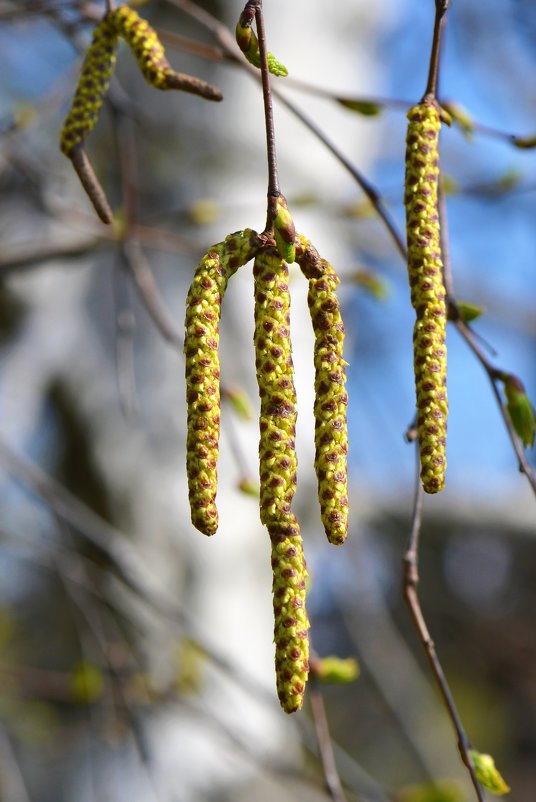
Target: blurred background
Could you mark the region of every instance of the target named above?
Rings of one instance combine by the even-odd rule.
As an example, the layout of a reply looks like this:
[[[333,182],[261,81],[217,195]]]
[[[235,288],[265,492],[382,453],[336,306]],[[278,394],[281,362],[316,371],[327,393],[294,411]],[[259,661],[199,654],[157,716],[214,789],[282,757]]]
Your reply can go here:
[[[228,287],[220,325],[223,397],[217,536],[207,540],[190,525],[184,467],[186,409],[181,344],[185,299],[195,266],[209,246],[237,229],[264,225],[266,180],[262,102],[258,82],[223,55],[215,21],[232,30],[243,5],[233,2],[151,0],[138,8],[162,34],[172,66],[217,84],[225,95],[220,105],[181,93],[159,93],[145,83],[130,52],[121,47],[110,95],[86,147],[116,213],[112,228],[99,223],[57,141],[84,52],[105,4],[68,0],[0,0],[0,801],[5,802],[207,802],[328,799],[319,752],[322,702],[347,799],[363,802],[463,802],[474,798],[450,724],[401,595],[402,563],[411,524],[416,450],[403,439],[414,413],[411,336],[413,323],[404,262],[360,187],[309,127],[276,99],[275,112],[281,184],[297,226],[338,270],[347,335],[350,445],[351,529],[347,544],[337,550],[325,542],[315,499],[312,344],[304,283],[296,267],[291,269],[293,343],[298,399],[299,482],[295,504],[311,576],[309,607],[315,653],[357,658],[361,676],[351,685],[311,687],[302,712],[289,718],[280,711],[275,694],[269,542],[257,510],[257,425],[251,269],[242,267]],[[535,507],[533,493],[519,466],[485,372],[454,327],[449,334],[449,431],[447,489],[425,500],[420,565],[422,605],[471,743],[494,757],[517,802],[532,802],[536,783]],[[486,308],[473,326],[491,363],[522,378],[530,398],[536,398],[534,301],[536,150],[514,146],[510,138],[536,135],[536,6],[529,0],[454,1],[449,11],[440,84],[440,97],[464,108],[471,120],[442,130],[442,145],[454,286],[457,298]],[[264,3],[270,48],[290,70],[276,86],[379,191],[402,233],[405,111],[423,96],[435,8],[432,0],[341,0],[336,4],[273,0]],[[365,100],[356,113],[340,105],[336,96]]]

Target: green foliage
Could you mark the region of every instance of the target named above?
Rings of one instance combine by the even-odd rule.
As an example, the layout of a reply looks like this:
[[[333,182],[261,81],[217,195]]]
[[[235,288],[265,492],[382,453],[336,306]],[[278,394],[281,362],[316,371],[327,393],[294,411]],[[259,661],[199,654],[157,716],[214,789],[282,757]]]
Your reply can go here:
[[[485,312],[485,308],[465,301],[458,301],[457,305],[460,318],[464,323],[469,323],[479,318]]]
[[[345,98],[335,98],[340,105],[349,110],[357,113],[363,116],[372,117],[378,116],[382,111],[383,108],[381,104],[372,102]]]
[[[396,795],[397,802],[463,802],[465,798],[463,793],[459,786],[455,783],[450,781],[442,781],[438,782],[412,785],[405,788]]]
[[[102,695],[104,688],[104,679],[101,670],[93,664],[86,661],[82,661],[73,668],[71,673],[70,682],[71,690],[75,701],[84,704],[91,704],[97,701]]]
[[[509,792],[510,789],[497,769],[494,760],[491,755],[479,753],[477,750],[470,750],[470,756],[474,766],[476,776],[480,784],[496,796],[501,796]]]
[[[360,670],[357,661],[353,658],[348,658],[344,659],[333,656],[328,656],[314,661],[313,665],[315,676],[319,682],[326,684],[348,684],[356,680],[359,676]]]
[[[525,447],[533,447],[536,429],[536,417],[534,409],[530,400],[526,394],[524,386],[520,379],[512,374],[508,374],[504,379],[504,387],[507,400],[507,411],[513,426],[517,434]]]

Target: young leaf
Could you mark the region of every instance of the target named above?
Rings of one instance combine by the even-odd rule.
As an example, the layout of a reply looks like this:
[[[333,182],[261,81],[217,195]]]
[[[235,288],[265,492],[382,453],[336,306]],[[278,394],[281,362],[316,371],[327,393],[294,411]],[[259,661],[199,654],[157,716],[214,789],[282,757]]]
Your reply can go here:
[[[342,106],[347,109],[368,117],[377,116],[382,112],[383,108],[381,104],[368,101],[357,100],[349,98],[336,98],[337,102]]]
[[[312,668],[316,677],[319,682],[327,684],[347,684],[356,680],[359,675],[359,667],[357,661],[353,658],[342,659],[337,657],[331,656],[315,660],[312,664]]]
[[[274,221],[274,234],[277,250],[280,256],[289,264],[294,263],[296,254],[295,243],[296,234],[292,216],[288,210],[285,198],[279,194],[278,203],[278,211]]]
[[[457,304],[459,314],[462,321],[466,323],[469,323],[481,316],[485,310],[484,307],[478,306],[469,302],[462,301],[458,301]]]
[[[507,411],[516,432],[525,447],[534,445],[534,441],[536,430],[536,418],[534,409],[525,391],[524,385],[518,377],[510,374],[504,378],[504,387],[507,400]]]
[[[474,766],[476,776],[479,783],[485,788],[495,795],[502,796],[510,791],[509,787],[505,782],[495,765],[494,759],[490,755],[480,753],[475,750],[470,750],[470,756]]]

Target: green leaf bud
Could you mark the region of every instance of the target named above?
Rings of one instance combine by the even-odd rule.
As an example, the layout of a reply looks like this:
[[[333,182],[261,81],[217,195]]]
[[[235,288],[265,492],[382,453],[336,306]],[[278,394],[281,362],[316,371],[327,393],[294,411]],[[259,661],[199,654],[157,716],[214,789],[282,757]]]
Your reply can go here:
[[[509,792],[510,789],[497,769],[493,757],[487,754],[482,754],[475,750],[470,750],[470,757],[474,767],[476,776],[478,781],[482,786],[495,795],[501,796]]]
[[[533,447],[536,429],[536,418],[534,409],[525,391],[525,387],[519,378],[512,374],[508,374],[504,380],[504,387],[507,400],[507,411],[513,426],[524,447]]]
[[[457,301],[457,309],[461,320],[466,323],[469,323],[477,319],[485,312],[485,308],[465,301]]]
[[[348,684],[356,680],[359,675],[359,667],[357,661],[353,658],[342,659],[334,656],[330,656],[313,660],[315,661],[311,663],[311,669],[314,673],[315,678],[320,682],[326,684]]]
[[[296,233],[292,217],[288,209],[285,198],[281,195],[279,195],[277,207],[278,211],[274,221],[274,234],[277,250],[280,256],[289,264],[295,263],[295,243]]]

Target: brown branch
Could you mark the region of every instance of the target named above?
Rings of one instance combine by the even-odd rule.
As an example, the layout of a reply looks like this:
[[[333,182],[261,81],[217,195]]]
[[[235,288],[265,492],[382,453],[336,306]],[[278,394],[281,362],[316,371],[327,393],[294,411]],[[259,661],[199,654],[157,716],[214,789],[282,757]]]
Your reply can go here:
[[[433,38],[431,50],[428,78],[425,93],[423,99],[434,100],[436,99],[438,81],[442,31],[444,24],[445,16],[450,0],[435,0],[435,16]]]
[[[308,696],[318,748],[324,776],[325,785],[331,799],[335,802],[347,802],[347,798],[344,792],[335,759],[332,741],[323,697],[313,671],[309,680]]]
[[[89,159],[82,146],[80,145],[72,149],[69,155],[70,159],[83,187],[92,203],[97,214],[103,223],[110,224],[113,222],[113,213],[106,197]]]
[[[273,115],[272,94],[268,60],[268,54],[262,4],[262,0],[256,0],[255,4],[256,10],[255,16],[258,38],[265,121],[268,168],[267,213],[265,232],[272,231],[274,219],[277,215],[277,200],[280,194],[280,188],[278,174],[274,119]]]
[[[403,563],[403,594],[434,676],[457,736],[458,748],[462,760],[469,772],[479,802],[485,802],[484,792],[477,779],[470,755],[471,746],[464,729],[451,692],[423,614],[418,594],[419,572],[419,542],[422,523],[422,517],[424,494],[420,480],[420,467],[417,451],[417,466],[414,501],[410,535],[408,546]]]

